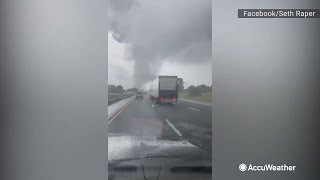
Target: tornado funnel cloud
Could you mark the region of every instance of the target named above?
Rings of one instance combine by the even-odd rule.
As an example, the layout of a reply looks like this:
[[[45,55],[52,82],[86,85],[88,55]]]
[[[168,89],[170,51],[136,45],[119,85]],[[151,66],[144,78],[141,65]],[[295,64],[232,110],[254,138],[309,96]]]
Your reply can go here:
[[[149,81],[158,74],[160,68],[162,63],[169,60],[181,65],[190,64],[197,64],[209,61],[211,60],[212,32],[212,9],[211,0],[183,0],[164,0],[160,1],[140,0],[110,0],[110,6],[108,14],[109,22],[109,31],[114,39],[120,43],[125,43],[129,45],[128,51],[130,55],[129,58],[134,61],[133,84],[138,87]]]

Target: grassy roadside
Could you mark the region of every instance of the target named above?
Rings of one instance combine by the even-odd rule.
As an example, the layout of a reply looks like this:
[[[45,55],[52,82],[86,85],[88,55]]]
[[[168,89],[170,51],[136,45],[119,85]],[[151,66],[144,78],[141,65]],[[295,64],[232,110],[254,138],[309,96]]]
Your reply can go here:
[[[212,94],[211,92],[209,93],[203,93],[202,95],[196,96],[191,96],[187,93],[181,93],[179,94],[179,98],[180,98],[196,101],[208,103],[212,103]]]

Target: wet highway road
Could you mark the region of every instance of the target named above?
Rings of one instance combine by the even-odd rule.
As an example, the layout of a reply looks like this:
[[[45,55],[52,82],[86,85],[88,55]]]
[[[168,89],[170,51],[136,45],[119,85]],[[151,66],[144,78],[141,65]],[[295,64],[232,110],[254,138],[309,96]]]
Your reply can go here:
[[[212,106],[197,104],[180,100],[177,104],[156,104],[145,95],[143,100],[134,100],[114,118],[109,121],[108,133],[115,133],[135,135],[147,139],[161,139],[174,140],[185,139],[197,146],[210,152],[212,149]]]

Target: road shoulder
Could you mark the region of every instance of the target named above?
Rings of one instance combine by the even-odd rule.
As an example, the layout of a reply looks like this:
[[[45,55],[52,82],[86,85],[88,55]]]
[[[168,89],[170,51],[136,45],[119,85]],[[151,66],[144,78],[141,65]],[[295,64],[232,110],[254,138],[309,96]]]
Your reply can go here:
[[[179,98],[179,100],[192,103],[199,104],[201,105],[212,106],[212,103],[206,103],[198,101],[189,100],[187,99]]]

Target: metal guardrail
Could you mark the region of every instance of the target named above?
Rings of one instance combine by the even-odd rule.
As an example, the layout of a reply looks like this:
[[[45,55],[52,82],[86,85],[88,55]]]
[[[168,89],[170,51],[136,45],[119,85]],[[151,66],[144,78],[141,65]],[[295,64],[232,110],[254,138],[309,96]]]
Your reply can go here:
[[[108,105],[114,104],[115,103],[119,101],[130,97],[134,95],[132,94],[128,95],[115,98],[108,100]]]

